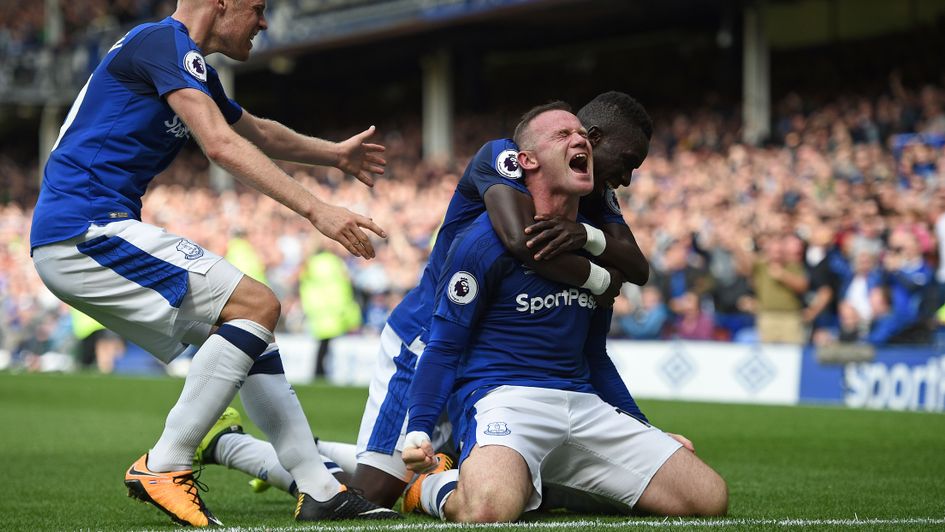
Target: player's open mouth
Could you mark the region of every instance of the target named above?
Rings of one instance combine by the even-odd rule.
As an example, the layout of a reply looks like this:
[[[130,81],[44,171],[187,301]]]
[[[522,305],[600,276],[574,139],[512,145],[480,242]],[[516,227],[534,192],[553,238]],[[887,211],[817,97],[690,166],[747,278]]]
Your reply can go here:
[[[588,165],[588,156],[585,152],[576,154],[570,159],[569,164],[570,168],[581,173],[587,173]]]

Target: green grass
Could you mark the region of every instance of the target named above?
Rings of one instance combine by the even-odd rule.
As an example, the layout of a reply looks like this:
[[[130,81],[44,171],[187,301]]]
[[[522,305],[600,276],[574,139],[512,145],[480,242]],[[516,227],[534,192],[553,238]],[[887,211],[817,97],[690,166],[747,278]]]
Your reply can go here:
[[[845,528],[900,530],[945,528],[945,415],[807,407],[785,407],[642,401],[643,410],[664,430],[683,434],[694,440],[698,454],[728,481],[731,499],[726,529]],[[158,439],[166,413],[175,402],[182,380],[109,377],[89,375],[15,375],[0,373],[0,463],[6,476],[0,483],[0,530],[113,530],[177,528],[157,509],[127,499],[122,481],[125,468]],[[258,495],[249,491],[244,474],[209,466],[200,478],[212,488],[203,498],[227,525],[271,530],[296,528],[291,516],[293,500],[274,489]],[[328,440],[354,441],[367,390],[316,385],[295,388],[317,435]],[[612,530],[617,527],[669,525],[680,528],[720,524],[714,521],[598,518],[569,515],[556,515],[530,519],[532,525],[547,523],[546,529],[562,530],[578,519],[593,519],[595,523],[570,526],[582,530]],[[439,526],[431,520],[411,516],[406,523],[412,527]],[[919,518],[934,519],[928,523],[902,520]],[[846,520],[885,520],[858,524]],[[786,519],[802,520],[789,527]]]

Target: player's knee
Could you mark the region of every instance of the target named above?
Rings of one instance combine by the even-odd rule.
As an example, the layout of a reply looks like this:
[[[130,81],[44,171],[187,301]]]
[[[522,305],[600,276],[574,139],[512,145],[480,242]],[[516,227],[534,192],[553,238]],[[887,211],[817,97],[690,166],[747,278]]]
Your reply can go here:
[[[510,522],[515,520],[520,516],[520,512],[516,511],[507,504],[502,504],[502,500],[492,500],[488,501],[480,501],[480,503],[471,505],[460,512],[457,521],[469,523],[491,523]]]
[[[509,491],[500,489],[496,486],[461,484],[454,495],[448,501],[447,510],[451,510],[452,515],[447,516],[452,521],[470,523],[490,523],[509,522],[518,519],[523,511],[525,502],[517,500]]]
[[[717,474],[706,493],[704,506],[701,515],[706,516],[723,516],[727,514],[728,508],[728,492],[727,483]]]
[[[728,490],[726,482],[716,473],[713,470],[710,475],[703,482],[701,488],[698,492],[693,494],[689,501],[689,509],[685,513],[689,515],[708,517],[712,517],[723,516],[727,514],[728,506]]]
[[[248,277],[244,277],[226,304],[220,316],[220,323],[236,319],[249,319],[271,330],[275,328],[281,313],[281,304],[271,289],[265,285]]]

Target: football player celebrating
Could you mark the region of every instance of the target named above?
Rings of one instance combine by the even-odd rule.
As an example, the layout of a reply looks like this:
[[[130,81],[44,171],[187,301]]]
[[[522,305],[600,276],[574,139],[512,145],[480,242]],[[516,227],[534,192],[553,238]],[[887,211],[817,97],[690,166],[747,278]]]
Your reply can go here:
[[[641,414],[607,354],[604,342],[611,317],[591,292],[534,275],[504,247],[486,215],[482,215],[454,240],[443,268],[428,341],[410,390],[408,431],[402,453],[405,464],[420,475],[405,495],[404,510],[419,508],[426,513],[456,522],[508,522],[541,505],[544,489],[552,486],[610,502],[614,508],[658,515],[724,515],[727,510],[727,489],[723,479],[675,438],[650,425]],[[576,220],[580,196],[593,189],[591,147],[581,122],[562,105],[548,104],[526,113],[515,132],[519,162],[538,215]],[[441,469],[429,437],[448,401],[455,439],[461,448],[460,468],[422,474],[435,467]]]

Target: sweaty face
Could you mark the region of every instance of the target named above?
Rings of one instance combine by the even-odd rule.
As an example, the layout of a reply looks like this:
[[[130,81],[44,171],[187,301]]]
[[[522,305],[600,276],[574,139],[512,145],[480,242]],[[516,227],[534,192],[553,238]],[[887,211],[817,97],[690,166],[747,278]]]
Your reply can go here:
[[[221,41],[225,44],[221,52],[233,59],[241,61],[248,59],[252,45],[252,40],[258,32],[267,29],[268,23],[265,17],[266,0],[231,0],[221,22]]]
[[[616,189],[621,186],[628,186],[631,182],[632,174],[643,162],[648,154],[649,142],[641,132],[612,132],[602,131],[599,142],[594,146],[594,175],[596,188],[601,189],[605,186]]]
[[[534,146],[532,150],[546,177],[552,181],[554,189],[566,194],[585,195],[593,189],[593,164],[591,146],[587,139],[587,133],[576,116],[569,112],[561,110],[554,110],[543,113],[532,120],[530,128]]]

